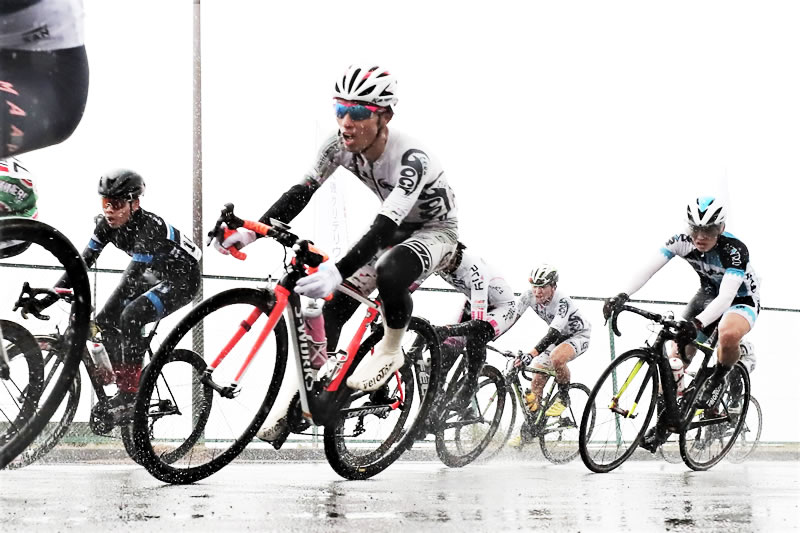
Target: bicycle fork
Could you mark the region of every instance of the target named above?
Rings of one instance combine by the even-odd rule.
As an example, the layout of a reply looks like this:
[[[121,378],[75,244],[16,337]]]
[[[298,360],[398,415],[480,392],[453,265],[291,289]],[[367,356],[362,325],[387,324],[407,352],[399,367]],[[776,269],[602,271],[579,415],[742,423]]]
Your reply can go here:
[[[6,380],[10,378],[10,363],[5,347],[3,340],[2,326],[0,324],[0,379]]]
[[[637,416],[635,413],[639,402],[644,392],[645,388],[653,373],[652,366],[648,365],[648,369],[647,374],[641,384],[632,404],[630,409],[624,409],[619,406],[619,400],[622,395],[627,389],[644,364],[645,360],[639,359],[620,389],[612,398],[609,408],[612,411],[624,417],[633,419]]]

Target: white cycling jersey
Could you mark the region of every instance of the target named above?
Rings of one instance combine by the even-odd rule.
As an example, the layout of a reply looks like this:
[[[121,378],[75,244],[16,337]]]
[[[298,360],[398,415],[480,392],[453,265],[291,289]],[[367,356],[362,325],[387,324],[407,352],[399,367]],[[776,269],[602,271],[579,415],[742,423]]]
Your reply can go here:
[[[315,164],[304,177],[321,184],[329,178],[338,167],[342,166],[351,172],[381,200],[382,206],[379,213],[398,223],[425,224],[436,221],[444,222],[446,226],[456,225],[456,209],[455,198],[438,160],[418,141],[402,133],[390,130],[386,146],[378,161],[370,162],[361,154],[349,152],[344,148],[338,133],[331,136],[322,146]]]
[[[458,268],[451,273],[437,272],[442,278],[468,298],[467,305],[469,309],[471,319],[488,321],[495,329],[495,339],[509,329],[516,319],[516,304],[513,290],[506,280],[501,276],[481,258],[464,250],[462,254],[462,259]]]
[[[39,51],[48,51],[72,48],[84,45],[84,13],[82,0],[40,0],[27,7],[0,16],[0,49]]]
[[[583,316],[573,300],[560,289],[556,288],[552,298],[547,305],[537,304],[532,288],[522,294],[517,304],[517,319],[521,317],[529,307],[552,328],[560,332],[564,336],[572,336],[580,332],[590,333],[592,325]]]

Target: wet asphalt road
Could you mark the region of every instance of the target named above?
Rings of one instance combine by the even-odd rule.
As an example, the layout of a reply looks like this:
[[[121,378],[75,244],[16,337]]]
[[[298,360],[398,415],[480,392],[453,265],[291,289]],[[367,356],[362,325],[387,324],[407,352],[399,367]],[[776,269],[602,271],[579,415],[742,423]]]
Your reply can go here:
[[[591,474],[579,460],[560,467],[541,462],[496,462],[454,470],[433,462],[401,462],[369,481],[343,481],[324,463],[236,463],[202,482],[191,486],[165,486],[134,465],[35,465],[21,470],[0,472],[0,531],[124,530],[193,531],[267,530],[272,531],[416,531],[420,530],[457,531],[546,530],[555,531],[800,531],[800,462],[750,462],[742,465],[722,464],[707,472],[690,472],[685,466],[649,461],[632,461],[610,474]]]

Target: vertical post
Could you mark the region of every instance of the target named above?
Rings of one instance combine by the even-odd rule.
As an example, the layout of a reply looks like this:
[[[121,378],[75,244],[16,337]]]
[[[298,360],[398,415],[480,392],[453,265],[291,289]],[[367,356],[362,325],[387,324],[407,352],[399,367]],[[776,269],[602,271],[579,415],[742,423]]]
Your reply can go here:
[[[201,82],[201,0],[193,0],[193,165],[192,200],[193,240],[197,245],[202,247],[203,242],[202,193],[202,121]],[[202,322],[192,330],[192,349],[202,357],[204,356],[204,334]],[[193,425],[197,423],[199,415],[197,407],[203,396],[203,390],[199,381],[195,376],[192,387]],[[194,300],[195,305],[203,300],[203,280]],[[203,271],[203,258],[200,262],[201,272]]]
[[[609,320],[608,330],[609,328],[609,340],[611,361],[613,362],[615,358],[615,337],[611,322]],[[619,414],[615,413],[616,438],[618,448],[622,446],[621,426],[620,428]],[[618,391],[616,368],[612,372],[612,380],[613,394],[616,395]]]

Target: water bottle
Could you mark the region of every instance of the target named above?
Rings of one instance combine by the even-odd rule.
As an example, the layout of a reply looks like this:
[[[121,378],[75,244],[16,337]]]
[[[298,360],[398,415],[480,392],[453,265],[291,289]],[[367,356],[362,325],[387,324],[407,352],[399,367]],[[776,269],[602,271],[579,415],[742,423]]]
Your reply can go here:
[[[88,345],[90,355],[95,367],[95,378],[103,385],[108,385],[115,382],[115,375],[106,348],[102,343],[90,341],[89,340]]]
[[[669,360],[670,364],[676,384],[676,392],[678,397],[681,397],[683,395],[685,387],[684,380],[684,374],[685,372],[683,362],[680,357],[670,357]]]
[[[315,300],[311,300],[302,312],[309,346],[309,355],[312,368],[316,370],[320,369],[326,362],[328,358],[327,353],[327,343],[324,324],[324,319],[322,315],[322,308],[318,306]]]

